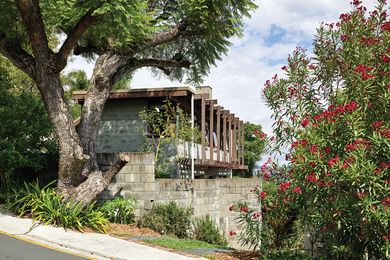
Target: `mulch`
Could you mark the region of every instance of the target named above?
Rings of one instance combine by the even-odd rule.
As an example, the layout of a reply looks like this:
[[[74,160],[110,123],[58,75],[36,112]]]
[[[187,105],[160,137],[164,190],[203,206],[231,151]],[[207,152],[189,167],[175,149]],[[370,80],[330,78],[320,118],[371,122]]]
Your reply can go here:
[[[130,225],[109,223],[108,234],[126,240],[130,240],[139,243],[177,253],[187,255],[208,256],[212,259],[219,260],[259,260],[260,258],[258,254],[251,251],[236,251],[216,249],[199,249],[179,251],[165,248],[159,246],[147,244],[139,240],[149,237],[147,238],[156,238],[162,235],[156,232],[151,229],[147,228],[139,228],[135,225]]]

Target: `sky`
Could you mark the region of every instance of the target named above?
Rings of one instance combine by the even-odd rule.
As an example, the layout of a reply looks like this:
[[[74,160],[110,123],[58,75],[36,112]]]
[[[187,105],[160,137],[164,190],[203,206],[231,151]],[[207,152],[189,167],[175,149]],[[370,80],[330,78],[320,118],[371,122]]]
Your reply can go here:
[[[272,135],[272,125],[271,112],[267,108],[261,94],[264,83],[274,75],[283,75],[281,68],[286,63],[288,55],[298,46],[305,48],[310,52],[313,35],[321,22],[329,23],[337,21],[340,14],[351,10],[350,0],[255,0],[259,8],[252,13],[252,17],[245,20],[244,37],[231,39],[233,44],[226,56],[213,67],[202,85],[207,85],[213,87],[213,98],[218,100],[218,103],[231,111],[242,120],[262,125],[264,130],[268,135]],[[158,79],[154,78],[148,69],[137,70],[130,87],[158,87],[187,85],[180,82],[172,82],[163,78]],[[92,73],[93,65],[77,57],[65,70],[84,69],[89,77]],[[374,0],[363,0],[363,4],[370,10],[376,5]]]

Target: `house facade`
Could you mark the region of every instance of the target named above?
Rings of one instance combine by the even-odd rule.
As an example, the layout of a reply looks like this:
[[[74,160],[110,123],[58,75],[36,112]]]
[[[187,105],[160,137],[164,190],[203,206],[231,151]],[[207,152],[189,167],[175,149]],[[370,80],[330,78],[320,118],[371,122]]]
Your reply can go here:
[[[150,209],[154,203],[163,203],[169,201],[175,201],[180,205],[194,208],[195,217],[209,215],[224,232],[232,247],[240,247],[233,237],[227,235],[233,230],[238,232],[241,228],[236,221],[236,214],[228,209],[236,201],[245,200],[251,205],[256,205],[257,198],[250,190],[259,184],[257,178],[230,178],[233,171],[239,171],[247,169],[243,156],[244,148],[243,144],[244,134],[243,122],[231,112],[218,104],[216,100],[212,99],[212,89],[208,87],[178,87],[174,88],[159,88],[135,89],[112,92],[105,105],[97,140],[97,148],[99,164],[103,170],[112,166],[117,159],[115,153],[126,153],[130,160],[113,179],[110,185],[101,195],[100,199],[105,200],[118,196],[135,198],[139,204],[135,215],[142,215],[144,211]],[[156,166],[154,153],[139,152],[147,137],[147,127],[140,117],[140,112],[146,109],[161,106],[166,99],[191,117],[191,125],[199,127],[201,131],[201,136],[197,143],[193,142],[183,142],[172,144],[174,157],[181,159],[172,161],[175,166],[169,179],[156,178]],[[79,104],[83,104],[86,92],[74,92],[74,98]]]
[[[171,160],[176,165],[172,173],[172,177],[198,178],[204,178],[220,176],[230,176],[233,170],[246,170],[243,154],[244,148],[244,123],[231,112],[218,104],[216,99],[212,99],[212,90],[209,86],[197,87],[148,88],[113,91],[107,101],[103,113],[97,139],[97,152],[102,154],[124,152],[140,152],[145,140],[147,128],[139,115],[144,109],[161,106],[165,100],[169,100],[175,106],[191,116],[192,126],[198,126],[201,131],[201,139],[199,143],[191,142],[182,142],[171,147],[174,157],[181,160]],[[78,91],[74,93],[74,99],[83,106],[86,91]]]

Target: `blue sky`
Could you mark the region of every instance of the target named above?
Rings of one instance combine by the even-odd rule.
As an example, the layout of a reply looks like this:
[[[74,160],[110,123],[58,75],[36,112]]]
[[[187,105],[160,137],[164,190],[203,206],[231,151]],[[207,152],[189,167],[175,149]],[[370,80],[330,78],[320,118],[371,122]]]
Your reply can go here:
[[[252,15],[251,19],[245,19],[245,29],[243,38],[232,39],[233,44],[230,49],[228,54],[218,63],[216,67],[211,69],[209,76],[205,78],[204,84],[213,87],[213,98],[217,98],[219,104],[232,111],[243,120],[263,125],[265,132],[271,134],[272,119],[270,119],[271,113],[266,107],[261,96],[261,92],[264,82],[276,74],[283,75],[281,69],[290,53],[298,46],[310,49],[315,30],[321,22],[329,23],[336,22],[340,14],[351,9],[350,0],[260,0],[255,2],[259,7]],[[178,82],[171,82],[164,78],[158,79],[153,78],[148,68],[137,71],[131,87],[148,87],[177,86],[185,84]],[[90,76],[92,72],[92,65],[77,57],[65,70],[84,69]],[[363,4],[370,10],[376,3],[372,0],[363,0]]]

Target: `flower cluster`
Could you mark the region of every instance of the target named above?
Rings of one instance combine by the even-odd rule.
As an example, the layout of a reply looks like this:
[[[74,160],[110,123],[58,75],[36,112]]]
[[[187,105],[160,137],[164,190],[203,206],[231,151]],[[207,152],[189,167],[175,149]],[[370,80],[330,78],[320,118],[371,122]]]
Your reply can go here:
[[[332,105],[326,110],[321,113],[314,116],[314,120],[320,122],[326,120],[324,121],[331,122],[336,122],[336,117],[340,115],[342,115],[346,113],[351,113],[355,111],[358,107],[358,103],[356,101],[352,101],[344,105],[332,106]]]
[[[362,80],[366,80],[369,79],[374,78],[374,75],[368,73],[370,72],[374,69],[373,68],[362,64],[359,64],[355,69],[354,71],[359,73],[361,74],[361,78]],[[373,44],[377,43],[375,42],[371,43]]]
[[[260,169],[263,174],[263,179],[267,181],[268,180],[269,180],[271,176],[272,170],[269,165],[272,161],[270,157],[269,157],[267,161],[262,165]]]
[[[282,182],[279,186],[279,190],[282,192],[284,192],[290,187],[291,183],[292,182],[288,181],[286,182]]]
[[[356,150],[360,147],[362,147],[367,148],[368,146],[369,145],[367,140],[363,139],[357,139],[350,143],[345,146],[345,150],[346,152],[350,152]]]
[[[316,177],[315,173],[311,173],[306,176],[306,180],[309,182],[314,183],[318,182],[318,178]]]
[[[302,194],[302,191],[300,186],[297,186],[293,188],[292,191],[294,193],[298,194]]]

